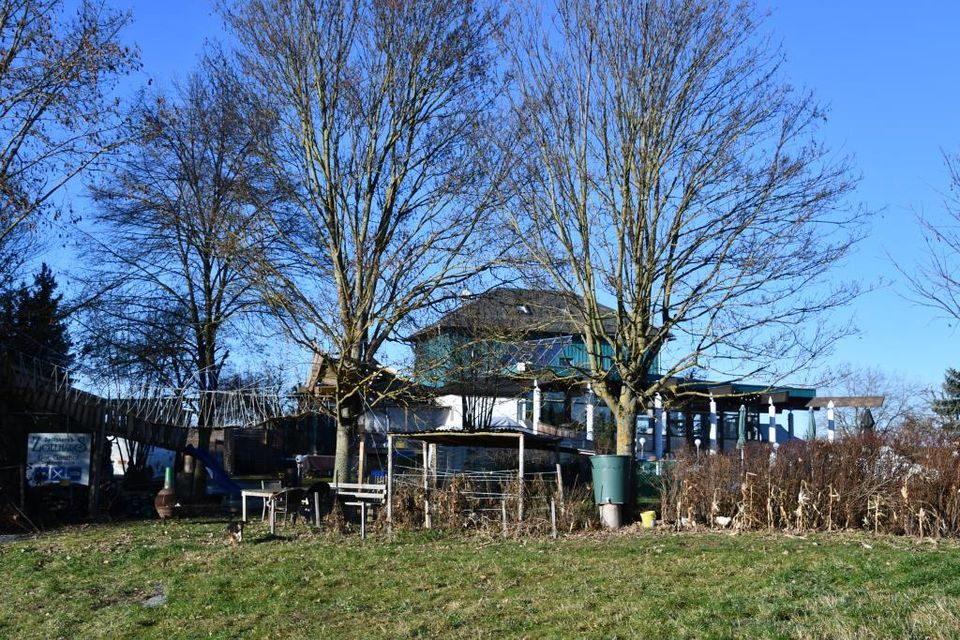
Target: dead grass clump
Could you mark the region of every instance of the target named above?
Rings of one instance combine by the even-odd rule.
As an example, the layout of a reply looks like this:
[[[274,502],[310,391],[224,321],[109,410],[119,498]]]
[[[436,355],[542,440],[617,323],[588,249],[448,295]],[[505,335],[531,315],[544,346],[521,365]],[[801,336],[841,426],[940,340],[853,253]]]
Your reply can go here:
[[[425,494],[430,511],[431,528],[452,532],[475,532],[491,535],[525,536],[530,535],[551,535],[553,528],[551,521],[551,502],[555,505],[557,533],[567,533],[595,529],[597,522],[589,486],[581,485],[565,489],[562,496],[554,476],[536,476],[524,483],[523,518],[519,517],[520,482],[515,475],[493,484],[489,479],[472,478],[470,474],[453,475],[441,486],[427,490],[407,484],[399,484],[394,488],[393,509],[393,527],[401,529],[420,529],[425,527],[424,500]],[[378,515],[378,526],[386,526],[385,508]]]
[[[833,443],[796,441],[780,447],[774,456],[769,446],[757,444],[748,445],[741,462],[740,451],[699,458],[683,454],[663,475],[661,490],[661,511],[665,520],[678,528],[696,526],[716,527],[729,526],[743,530],[776,529],[793,531],[855,529],[922,536],[960,536],[960,463],[956,443],[945,437],[933,442],[928,433],[921,439],[907,433],[891,436],[868,434],[845,438]]]

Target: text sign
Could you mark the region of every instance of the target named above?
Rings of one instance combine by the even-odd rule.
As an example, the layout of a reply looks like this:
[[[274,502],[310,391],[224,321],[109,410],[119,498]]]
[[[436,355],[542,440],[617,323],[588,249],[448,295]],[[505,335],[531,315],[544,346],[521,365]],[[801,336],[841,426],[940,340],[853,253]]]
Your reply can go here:
[[[82,433],[30,433],[28,437],[27,456],[27,481],[32,486],[69,483],[74,484],[89,485],[89,478],[91,443],[91,435]]]

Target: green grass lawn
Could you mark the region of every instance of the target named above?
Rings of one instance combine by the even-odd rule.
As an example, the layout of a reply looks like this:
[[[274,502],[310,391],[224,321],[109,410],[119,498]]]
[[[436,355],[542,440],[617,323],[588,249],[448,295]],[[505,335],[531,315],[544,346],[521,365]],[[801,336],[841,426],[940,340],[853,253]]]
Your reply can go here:
[[[264,539],[260,522],[248,528],[246,542],[237,549],[226,545],[222,521],[152,521],[75,529],[0,545],[0,638],[168,638],[221,637],[366,638],[533,637],[664,638],[701,637],[933,638],[960,637],[960,548],[956,544],[838,534],[797,538],[771,535],[673,534],[632,531],[552,540],[500,541],[474,537],[402,535],[393,541],[309,534],[304,527],[286,526],[287,539]],[[165,592],[166,604],[146,608],[144,600]]]

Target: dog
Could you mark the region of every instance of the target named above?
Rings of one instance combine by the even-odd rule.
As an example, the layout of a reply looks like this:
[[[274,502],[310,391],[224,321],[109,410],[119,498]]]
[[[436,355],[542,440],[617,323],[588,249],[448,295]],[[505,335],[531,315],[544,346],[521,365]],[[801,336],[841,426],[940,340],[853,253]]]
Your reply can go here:
[[[226,529],[229,541],[232,546],[236,546],[243,542],[243,532],[245,523],[242,521],[232,521],[227,525]]]

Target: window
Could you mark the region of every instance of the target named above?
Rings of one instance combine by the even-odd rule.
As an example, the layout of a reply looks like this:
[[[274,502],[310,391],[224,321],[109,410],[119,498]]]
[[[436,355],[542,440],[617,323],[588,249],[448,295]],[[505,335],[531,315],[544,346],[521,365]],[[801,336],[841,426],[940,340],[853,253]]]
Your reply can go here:
[[[686,424],[684,413],[677,411],[668,411],[668,431],[671,436],[684,437]]]

